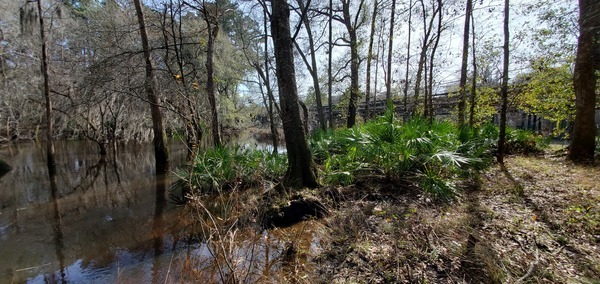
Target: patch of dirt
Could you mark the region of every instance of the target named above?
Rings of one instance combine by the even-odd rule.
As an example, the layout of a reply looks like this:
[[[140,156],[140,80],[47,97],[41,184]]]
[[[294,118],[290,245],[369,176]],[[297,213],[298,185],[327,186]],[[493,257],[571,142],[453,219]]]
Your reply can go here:
[[[316,270],[304,282],[360,283],[600,283],[600,168],[576,166],[558,158],[513,156],[506,159],[506,166],[496,165],[470,182],[456,201],[440,203],[398,181],[379,179],[370,179],[349,187],[337,188],[337,207],[322,221],[328,234],[320,240],[322,250],[311,259]]]

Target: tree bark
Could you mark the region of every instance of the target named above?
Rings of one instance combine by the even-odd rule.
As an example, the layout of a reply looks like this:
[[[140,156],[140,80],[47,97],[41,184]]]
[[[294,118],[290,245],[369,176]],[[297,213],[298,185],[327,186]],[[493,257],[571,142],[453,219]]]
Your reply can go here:
[[[217,15],[210,15],[206,6],[206,3],[203,3],[202,10],[204,14],[204,18],[207,25],[208,34],[206,65],[205,63],[207,74],[206,90],[208,97],[211,110],[211,124],[213,143],[215,147],[219,147],[222,143],[221,138],[216,99],[214,79],[214,64],[213,60],[214,50],[214,44],[219,31],[218,23],[216,19]]]
[[[271,135],[273,147],[273,153],[278,153],[279,133],[275,124],[274,103],[275,102],[271,86],[269,69],[270,70],[268,50],[268,46],[267,25],[268,17],[266,9],[263,9],[263,13],[264,45],[264,65],[265,71],[264,77],[265,85],[267,90],[268,102],[268,108],[270,124]],[[261,68],[258,68],[259,73]],[[280,110],[278,112],[280,115]]]
[[[374,101],[378,100],[376,96],[379,92],[378,84],[379,80],[379,74],[380,62],[384,62],[383,58],[384,58],[385,55],[385,47],[383,31],[384,31],[384,24],[383,26],[384,21],[382,20],[382,24],[380,28],[378,37],[377,41],[377,45],[376,49],[377,51],[375,55],[375,74],[374,78],[373,91],[375,95],[373,98],[373,102]],[[380,67],[385,68],[385,65]],[[382,50],[384,51],[382,54],[381,51]],[[381,57],[380,58],[380,53],[381,53]]]
[[[508,100],[508,83],[509,75],[508,77],[509,67],[509,0],[505,0],[504,9],[504,44],[503,67],[503,71],[501,93],[501,100],[500,123],[498,146],[497,160],[500,164],[504,164],[504,156],[506,137],[506,119]]]
[[[429,77],[430,78],[426,79],[428,85],[427,89],[428,91],[425,98],[426,102],[425,113],[425,117],[429,116],[430,120],[433,120],[434,117],[432,101],[433,102],[432,96],[433,98],[433,78],[434,62],[435,56],[439,43],[441,37],[442,27],[442,13],[440,12],[438,16],[438,21],[437,32],[434,44],[432,48],[431,53],[429,60]],[[441,12],[443,4],[441,0],[437,0],[438,8]]]
[[[351,128],[355,125],[356,121],[357,102],[359,93],[359,65],[358,40],[356,30],[356,22],[353,23],[350,12],[350,0],[342,0],[343,22],[348,32],[351,56],[351,61],[350,66],[351,72],[350,99],[348,108],[347,127]],[[357,15],[360,14],[360,7],[357,13]],[[363,3],[361,0],[361,8]]]
[[[305,16],[301,18],[303,22],[306,30],[309,42],[309,48],[311,61],[309,65],[309,63],[305,56],[300,48],[298,48],[298,52],[300,53],[311,76],[313,81],[313,86],[315,93],[315,97],[319,124],[321,129],[324,131],[327,129],[323,110],[321,89],[320,88],[318,74],[317,62],[315,46],[313,37],[312,32],[310,20]],[[303,0],[297,0],[300,10],[303,11],[308,8],[304,6]]]
[[[270,95],[266,94],[262,87],[260,89],[264,105],[267,109],[269,120],[270,129],[271,135],[271,141],[273,149],[273,153],[276,154],[278,153],[278,149],[279,135],[275,123],[275,117],[274,113],[273,102],[271,99]],[[263,77],[259,75],[259,81],[262,82],[266,86],[269,82],[264,81]],[[267,93],[270,93],[271,91],[269,86],[267,86]],[[261,72],[263,71],[256,67],[257,71]]]
[[[310,133],[309,132],[308,125],[309,113],[308,109],[305,103],[300,100],[298,100],[300,106],[302,110],[302,120],[304,132],[306,134]]]
[[[469,125],[469,126],[474,127],[474,116],[476,103],[477,89],[476,90],[477,84],[477,64],[476,59],[475,30],[474,17],[471,9],[471,22],[472,44],[472,64],[473,68],[472,81],[472,87],[470,97]]]
[[[393,108],[393,104],[391,91],[392,75],[392,65],[393,43],[394,26],[395,20],[395,14],[396,0],[392,0],[391,13],[390,27],[388,47],[387,77],[386,80],[386,104],[388,108]]]
[[[41,54],[42,58],[41,62],[41,66],[43,78],[43,88],[45,101],[46,123],[46,127],[47,165],[51,176],[55,173],[56,166],[55,155],[55,149],[53,141],[52,105],[49,82],[49,69],[48,64],[49,64],[44,21],[42,5],[42,0],[37,0],[37,6],[39,17],[41,44]]]
[[[373,54],[373,48],[375,33],[375,25],[378,7],[379,0],[375,0],[374,3],[370,31],[370,36],[368,48],[366,76],[366,81],[365,104],[365,121],[370,118],[370,105],[369,107],[371,92],[371,66]]]
[[[409,9],[408,30],[407,49],[406,62],[405,71],[404,94],[404,103],[403,101],[404,108],[403,119],[405,122],[408,118],[408,95],[409,81],[409,77],[408,73],[409,73],[410,58],[411,38],[412,32],[411,28],[412,24],[412,12],[413,4],[412,0],[409,0]]]
[[[166,140],[166,134],[162,119],[162,114],[160,108],[161,102],[157,93],[156,78],[152,64],[148,36],[144,16],[140,0],[133,0],[135,7],[139,26],[142,45],[145,61],[145,87],[147,96],[150,106],[154,134],[153,141],[155,154],[156,172],[160,174],[169,170],[169,155],[168,146]]]
[[[329,50],[328,57],[328,95],[329,117],[329,129],[334,129],[333,105],[332,94],[332,88],[333,78],[332,73],[333,41],[332,37],[333,33],[332,29],[333,9],[333,5],[332,0],[329,0],[329,8],[328,31],[328,52]]]
[[[287,0],[271,0],[272,10],[271,27],[275,53],[277,78],[280,96],[281,114],[283,125],[287,150],[288,166],[284,182],[289,186],[297,188],[304,186],[309,187],[317,187],[316,172],[312,159],[312,156],[306,141],[306,135],[303,128],[299,110],[299,103],[296,84],[293,54],[293,41],[291,36],[289,19],[290,13]]]
[[[465,124],[465,110],[466,88],[467,75],[468,57],[469,41],[470,33],[469,35],[470,23],[470,15],[472,12],[472,0],[466,0],[466,7],[464,24],[463,39],[462,59],[461,66],[460,81],[459,85],[458,112],[458,125],[461,126]]]
[[[576,100],[576,114],[571,142],[567,158],[572,161],[578,163],[593,163],[594,159],[596,129],[595,120],[596,92],[596,87],[597,77],[595,73],[597,71],[594,63],[600,60],[596,51],[599,47],[598,42],[600,38],[598,34],[600,30],[600,3],[596,0],[579,0],[579,6],[580,10],[579,19],[580,34],[578,39],[578,43],[574,74],[574,85]]]
[[[425,6],[423,0],[420,0],[423,12],[424,36],[420,54],[419,58],[419,62],[416,76],[414,94],[414,102],[413,113],[418,111],[418,104],[423,73],[423,70],[427,56],[427,51],[429,47],[430,42],[430,38],[433,26],[433,22],[439,10],[439,7],[435,8],[428,25],[426,20],[427,14],[425,10]]]
[[[166,48],[165,51],[165,62],[169,62],[171,47],[175,55],[175,61],[177,65],[177,71],[171,71],[172,75],[178,74],[182,83],[186,110],[180,109],[177,110],[178,115],[185,121],[186,127],[187,160],[192,161],[194,160],[202,140],[203,131],[200,122],[200,118],[192,99],[193,93],[198,91],[194,87],[192,92],[184,70],[183,45],[183,27],[181,21],[176,20],[182,16],[182,3],[178,1],[177,9],[175,12],[175,6],[172,0],[170,0],[168,6],[166,4],[163,19],[163,36]],[[167,10],[169,18],[171,34],[167,33]],[[169,64],[167,67],[170,70]]]

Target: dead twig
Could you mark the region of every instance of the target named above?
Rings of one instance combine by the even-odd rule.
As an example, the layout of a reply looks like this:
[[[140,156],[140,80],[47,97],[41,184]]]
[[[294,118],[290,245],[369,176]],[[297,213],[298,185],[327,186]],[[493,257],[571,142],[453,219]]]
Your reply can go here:
[[[522,283],[533,274],[534,271],[539,262],[539,251],[536,247],[535,254],[535,258],[537,259],[531,263],[530,264],[528,269],[525,275],[524,275],[516,281],[515,280],[515,284],[519,284]]]

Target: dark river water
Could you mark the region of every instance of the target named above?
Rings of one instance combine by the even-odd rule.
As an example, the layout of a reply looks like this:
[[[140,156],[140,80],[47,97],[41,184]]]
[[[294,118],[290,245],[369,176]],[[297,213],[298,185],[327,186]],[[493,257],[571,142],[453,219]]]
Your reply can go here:
[[[0,283],[97,282],[101,283],[133,280],[139,284],[167,278],[173,250],[184,234],[179,216],[181,208],[166,202],[165,191],[173,180],[173,176],[157,180],[154,174],[154,158],[151,146],[136,144],[121,147],[116,159],[110,159],[105,163],[101,163],[95,145],[83,142],[68,141],[56,143],[57,177],[54,185],[50,182],[46,165],[44,145],[20,144],[0,149],[0,157],[12,166],[13,170],[0,179]],[[171,147],[173,168],[181,165],[185,159],[185,149],[183,145],[174,143]]]
[[[214,256],[205,241],[199,241],[191,231],[197,231],[198,225],[190,221],[189,207],[172,205],[167,199],[169,186],[176,178],[174,174],[161,178],[155,176],[153,146],[146,144],[121,145],[117,155],[102,163],[94,144],[75,141],[58,141],[56,145],[57,174],[53,183],[49,178],[46,162],[44,145],[30,143],[4,146],[0,150],[0,157],[14,169],[0,179],[0,283],[141,283],[220,282]],[[277,265],[277,258],[290,240],[303,242],[309,251],[317,247],[307,224],[285,230],[263,231],[248,230],[234,231],[228,250],[236,261],[235,269],[251,276],[246,279],[272,282]],[[184,165],[186,152],[184,144],[171,143],[171,168],[176,169]],[[255,143],[251,145],[247,143],[242,146],[269,148]]]

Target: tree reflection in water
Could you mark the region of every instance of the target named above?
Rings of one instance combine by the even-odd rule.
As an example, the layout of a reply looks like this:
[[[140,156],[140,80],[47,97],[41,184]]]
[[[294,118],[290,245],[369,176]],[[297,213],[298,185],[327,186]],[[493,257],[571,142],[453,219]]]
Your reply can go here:
[[[59,282],[56,280],[60,280],[61,283],[66,283],[65,262],[64,247],[64,243],[62,227],[62,223],[61,216],[59,208],[57,192],[58,192],[56,181],[56,174],[55,169],[49,169],[49,176],[50,188],[53,210],[53,227],[55,244],[55,248],[56,254],[59,264],[59,279],[54,279],[57,276],[54,274],[51,275],[52,279],[46,279],[46,283],[54,283]]]

